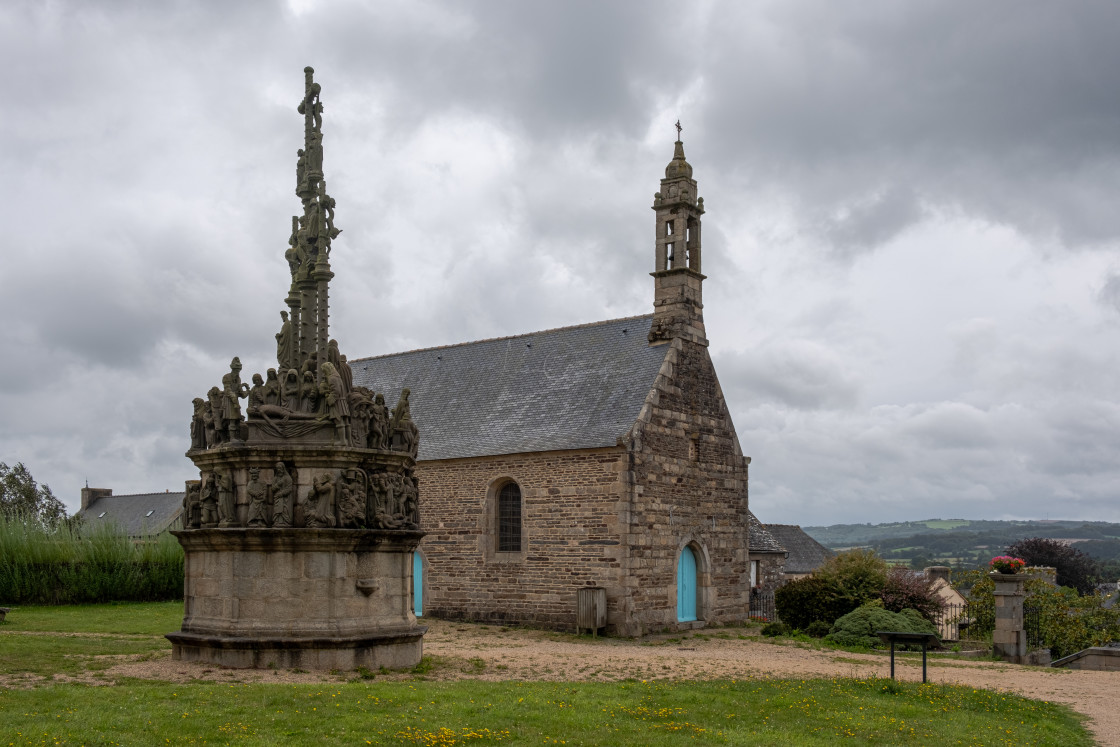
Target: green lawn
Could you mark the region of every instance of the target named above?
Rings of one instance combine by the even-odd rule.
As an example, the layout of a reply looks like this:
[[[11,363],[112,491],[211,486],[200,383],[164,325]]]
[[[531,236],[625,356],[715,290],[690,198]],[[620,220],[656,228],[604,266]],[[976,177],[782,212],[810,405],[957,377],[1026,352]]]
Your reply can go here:
[[[1061,745],[1065,747],[1092,744],[1077,715],[1065,707],[1006,694],[957,686],[846,679],[703,681],[560,682],[484,682],[472,679],[450,682],[368,679],[355,675],[351,681],[316,684],[235,684],[201,681],[183,684],[122,679],[107,687],[49,681],[28,687],[18,673],[74,675],[92,671],[95,679],[114,659],[98,658],[115,654],[162,655],[170,647],[161,634],[177,628],[182,605],[140,604],[23,609],[0,628],[0,672],[12,686],[0,687],[0,745],[226,744],[278,746],[292,744],[397,744],[450,745],[470,742],[515,744],[666,745],[690,741],[719,744],[826,745],[842,738],[869,744]]]
[[[119,603],[55,606],[22,606],[14,608],[0,626],[0,633],[8,631],[44,631],[123,634],[161,635],[179,630],[182,622],[184,609],[182,601],[173,602]]]

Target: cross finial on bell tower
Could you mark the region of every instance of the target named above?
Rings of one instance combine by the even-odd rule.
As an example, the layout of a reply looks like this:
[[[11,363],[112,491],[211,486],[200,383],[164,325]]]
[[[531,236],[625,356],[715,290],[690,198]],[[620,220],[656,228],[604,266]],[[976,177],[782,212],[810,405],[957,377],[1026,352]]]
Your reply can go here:
[[[655,279],[655,312],[650,338],[652,344],[680,338],[707,345],[702,315],[702,281],[706,278],[701,272],[701,217],[705,212],[703,199],[698,196],[697,182],[692,178],[693,169],[686,159],[680,135],[682,128],[678,119],[675,125],[679,139],[674,143],[674,155],[667,167],[652,207],[655,212],[655,270],[651,274]]]

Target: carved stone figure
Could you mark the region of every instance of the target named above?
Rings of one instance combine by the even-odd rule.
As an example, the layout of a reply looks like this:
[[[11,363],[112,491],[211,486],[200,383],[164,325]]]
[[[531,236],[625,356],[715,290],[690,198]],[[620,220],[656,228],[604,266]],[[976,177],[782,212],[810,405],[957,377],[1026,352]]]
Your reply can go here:
[[[364,522],[366,515],[366,498],[365,475],[361,470],[353,469],[346,471],[339,485],[339,500],[338,509],[340,526],[344,528],[360,528]]]
[[[193,413],[190,427],[191,445],[191,449],[206,449],[206,428],[205,415],[206,401],[201,398],[194,398],[193,403]]]
[[[217,489],[214,474],[203,475],[200,493],[201,512],[200,521],[201,526],[207,528],[213,527],[218,524],[217,497]]]
[[[245,490],[249,501],[247,521],[247,527],[264,527],[268,525],[267,487],[260,479],[260,468],[252,467],[249,471],[250,478]]]
[[[234,482],[232,474],[228,472],[218,473],[218,507],[219,527],[224,528],[238,526],[235,501]]]
[[[390,435],[390,415],[382,394],[378,393],[375,398],[369,423],[369,448],[378,449],[387,449]]]
[[[343,231],[335,227],[334,220],[336,201],[326,193],[326,183],[323,179],[319,185],[319,203],[326,229],[326,234],[328,242],[336,238]]]
[[[397,406],[393,411],[391,420],[392,430],[392,449],[404,452],[415,458],[418,445],[418,430],[411,418],[409,401],[410,389],[403,388]]]
[[[335,440],[341,443],[349,443],[348,423],[350,414],[349,405],[341,376],[330,362],[326,361],[321,364],[322,374],[319,390],[320,394],[325,400],[327,416],[335,426]]]
[[[194,480],[188,480],[185,484],[186,490],[184,500],[184,511],[182,519],[182,524],[184,529],[192,529],[199,528],[201,524],[201,485],[200,481]]]
[[[281,330],[276,334],[277,346],[277,357],[278,365],[282,368],[290,368],[293,364],[293,330],[287,311],[281,311],[282,323]]]
[[[402,477],[400,485],[401,495],[400,502],[402,528],[419,529],[419,495],[418,480],[415,476],[407,475]]]
[[[311,505],[306,517],[306,526],[313,528],[328,528],[335,527],[337,523],[334,510],[335,493],[335,483],[331,475],[323,474],[314,479],[310,501]]]
[[[348,394],[352,388],[352,373],[346,364],[346,372],[343,371],[345,357],[340,354],[337,340],[332,339],[328,341],[327,360],[331,363],[335,370],[342,378],[344,392]],[[347,379],[347,374],[349,374],[349,382]]]
[[[291,527],[293,523],[293,478],[288,474],[287,469],[283,462],[277,462],[274,467],[274,477],[271,485],[272,497],[272,527]]]
[[[264,390],[264,402],[266,405],[279,406],[281,403],[281,386],[278,377],[277,370],[273,368],[269,368],[266,375]]]
[[[288,369],[284,377],[283,385],[281,406],[289,410],[297,411],[301,409],[301,397],[300,380],[298,372],[294,369]]]
[[[315,381],[315,374],[310,370],[303,373],[302,387],[300,389],[299,410],[305,413],[314,413],[318,412],[319,404],[319,397],[318,386]]]
[[[204,415],[205,419],[207,448],[212,448],[224,442],[227,431],[224,424],[223,415],[223,400],[221,390],[215,386],[210,389],[207,396],[208,404]]]
[[[248,397],[249,385],[241,383],[240,372],[242,367],[238,357],[234,357],[230,365],[231,371],[222,377],[224,401],[224,408],[222,414],[224,424],[228,432],[228,441],[240,441],[240,425],[243,419],[239,399]]]
[[[261,406],[265,404],[265,384],[260,374],[253,374],[252,380],[254,384],[249,391],[247,412],[251,416],[256,414]]]

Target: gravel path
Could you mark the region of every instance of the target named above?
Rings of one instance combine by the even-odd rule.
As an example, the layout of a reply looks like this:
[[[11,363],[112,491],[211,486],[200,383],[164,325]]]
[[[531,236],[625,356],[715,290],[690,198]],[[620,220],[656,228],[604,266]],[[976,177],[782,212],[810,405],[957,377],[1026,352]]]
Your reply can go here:
[[[425,655],[433,658],[433,667],[424,677],[430,679],[613,681],[623,679],[685,679],[834,676],[862,678],[889,676],[889,659],[886,655],[858,654],[779,644],[744,635],[740,629],[717,629],[683,637],[660,636],[642,640],[580,638],[552,632],[432,620],[424,620],[430,627],[425,639]],[[1097,672],[1015,666],[1001,663],[930,657],[929,681],[961,684],[1015,692],[1033,698],[1064,703],[1090,718],[1088,725],[1101,745],[1120,745],[1120,672]],[[176,681],[207,680],[229,681],[315,682],[351,679],[354,673],[336,675],[282,671],[227,670],[173,661],[166,654],[144,661],[123,661],[106,671],[107,678],[124,676]],[[898,678],[910,681],[921,681],[920,655],[898,658]],[[411,673],[378,674],[377,679],[410,679]]]

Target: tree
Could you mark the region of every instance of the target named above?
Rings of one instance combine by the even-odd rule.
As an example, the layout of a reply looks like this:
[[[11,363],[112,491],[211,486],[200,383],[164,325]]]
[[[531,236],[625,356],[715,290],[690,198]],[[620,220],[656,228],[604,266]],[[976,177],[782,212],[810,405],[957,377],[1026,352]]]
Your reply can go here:
[[[927,620],[933,620],[945,609],[945,602],[939,595],[936,589],[936,581],[923,573],[912,571],[901,566],[894,566],[889,571],[880,596],[884,609],[893,612],[902,612],[907,609],[917,610]]]
[[[1057,572],[1057,585],[1075,588],[1080,594],[1090,594],[1094,590],[1100,570],[1096,561],[1084,553],[1071,546],[1053,539],[1035,537],[1017,541],[1007,547],[1007,554],[1021,558],[1030,566],[1045,566],[1054,567]]]
[[[18,463],[13,467],[9,467],[6,463],[0,462],[0,512],[9,518],[27,519],[46,525],[52,525],[66,519],[65,506],[53,494],[46,484],[39,486],[23,463]]]

